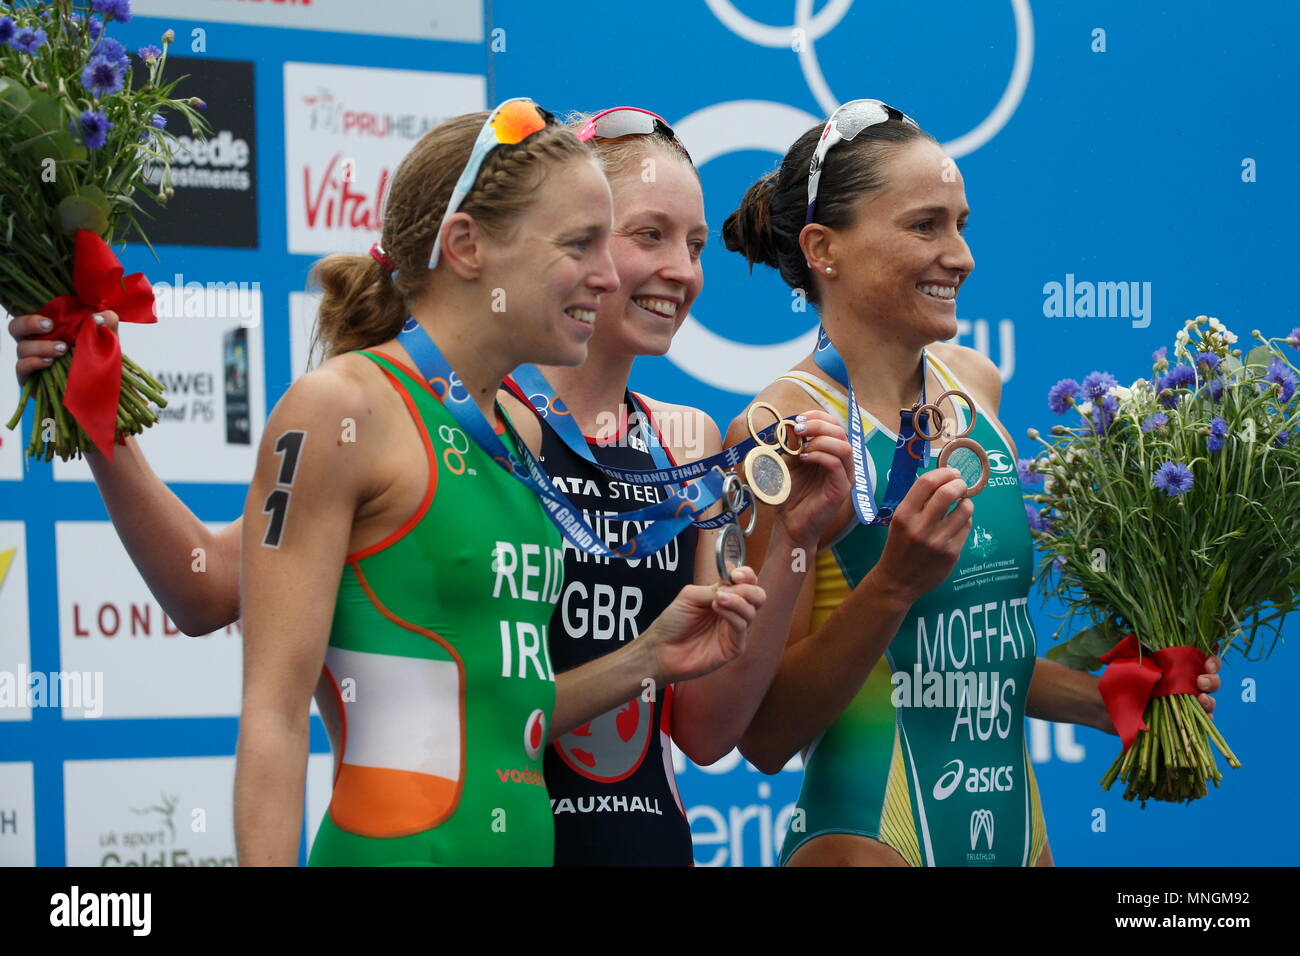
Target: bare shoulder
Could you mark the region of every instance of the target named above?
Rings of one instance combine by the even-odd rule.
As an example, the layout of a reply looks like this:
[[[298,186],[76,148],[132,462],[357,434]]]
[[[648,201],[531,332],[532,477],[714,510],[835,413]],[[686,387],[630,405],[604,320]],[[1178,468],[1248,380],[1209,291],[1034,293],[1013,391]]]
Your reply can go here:
[[[973,391],[981,402],[995,411],[1000,403],[1002,384],[1001,374],[997,366],[984,354],[971,348],[950,343],[937,343],[929,348],[936,357],[950,369],[960,381]]]
[[[276,405],[266,425],[259,457],[259,470],[265,465],[274,465],[289,433],[302,433],[296,445],[304,451],[304,468],[313,470],[317,477],[350,478],[361,488],[373,483],[371,463],[384,459],[381,451],[391,446],[394,424],[405,412],[397,395],[376,365],[356,355],[343,355],[329,360],[296,380]]]
[[[337,412],[348,411],[356,412],[366,406],[375,404],[374,399],[382,380],[377,368],[367,360],[355,355],[349,354],[329,359],[317,368],[296,379],[278,403],[271,417],[291,415],[295,417],[311,419],[330,416]]]
[[[517,434],[535,455],[541,454],[542,435],[541,424],[534,410],[507,388],[498,389],[497,399]]]
[[[717,424],[707,412],[693,406],[665,402],[641,393],[636,393],[643,399],[653,418],[655,427],[679,463],[696,460],[714,453],[721,449],[721,435]]]

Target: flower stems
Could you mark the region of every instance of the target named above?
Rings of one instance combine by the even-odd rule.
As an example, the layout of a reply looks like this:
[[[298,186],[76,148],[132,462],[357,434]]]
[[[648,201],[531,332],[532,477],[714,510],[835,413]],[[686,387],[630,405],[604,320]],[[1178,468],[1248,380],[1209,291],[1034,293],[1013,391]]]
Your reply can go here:
[[[17,427],[30,400],[36,403],[30,442],[26,453],[28,458],[49,461],[56,455],[63,460],[81,456],[95,447],[83,428],[65,409],[63,398],[68,385],[68,378],[74,350],[70,350],[45,369],[32,374],[24,385],[17,408],[6,426],[11,430]],[[127,356],[122,355],[122,378],[116,417],[115,438],[138,434],[158,421],[158,417],[150,407],[150,402],[162,409],[167,405],[161,384]],[[49,434],[47,422],[53,424],[53,435]]]
[[[1117,779],[1125,783],[1124,799],[1139,800],[1144,807],[1147,800],[1187,803],[1206,795],[1211,782],[1217,787],[1223,776],[1207,740],[1212,740],[1232,768],[1240,768],[1240,762],[1192,694],[1176,694],[1156,698],[1149,703],[1143,717],[1149,730],[1140,732],[1133,745],[1118,756],[1101,779],[1101,788],[1108,791]]]

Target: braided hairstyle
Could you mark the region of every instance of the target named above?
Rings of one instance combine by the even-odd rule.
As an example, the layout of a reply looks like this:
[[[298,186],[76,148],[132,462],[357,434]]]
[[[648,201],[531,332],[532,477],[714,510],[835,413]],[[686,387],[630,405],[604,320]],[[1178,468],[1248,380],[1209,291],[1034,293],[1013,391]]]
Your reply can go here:
[[[821,123],[799,137],[776,168],[749,187],[738,208],[725,219],[721,233],[727,249],[744,255],[750,264],[759,263],[776,269],[791,288],[803,290],[807,300],[819,306],[819,294],[798,239],[806,223],[809,168],[824,127]],[[864,128],[853,140],[837,143],[826,155],[818,188],[815,221],[832,229],[845,229],[853,224],[857,202],[866,194],[886,185],[885,164],[888,157],[909,142],[922,139],[936,142],[927,132],[893,117],[887,121]]]
[[[427,265],[457,179],[468,160],[475,141],[489,113],[479,112],[452,118],[426,133],[405,156],[395,172],[385,201],[381,245],[396,271],[392,273],[370,255],[333,254],[319,261],[312,269],[311,282],[323,291],[312,346],[328,358],[388,341],[398,335],[412,304],[425,290],[432,274]],[[509,227],[532,203],[548,171],[555,165],[592,154],[569,129],[553,123],[516,145],[499,145],[489,153],[459,211],[469,214],[483,231],[497,240],[508,235]]]

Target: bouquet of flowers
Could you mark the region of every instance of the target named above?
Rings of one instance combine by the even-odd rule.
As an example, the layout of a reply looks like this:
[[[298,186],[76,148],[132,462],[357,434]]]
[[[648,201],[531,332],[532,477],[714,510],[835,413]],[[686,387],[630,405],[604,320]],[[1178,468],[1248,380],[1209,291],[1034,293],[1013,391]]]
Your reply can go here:
[[[172,98],[177,80],[162,80],[172,31],[165,33],[160,46],[146,46],[137,51],[135,65],[121,43],[106,34],[109,23],[131,19],[129,0],[17,0],[0,11],[0,198],[0,306],[12,314],[39,313],[55,321],[46,338],[68,342],[69,350],[46,369],[29,377],[9,429],[16,428],[29,399],[35,398],[37,412],[27,456],[65,459],[97,447],[111,457],[114,442],[158,421],[148,402],[165,405],[161,385],[122,353],[115,334],[93,320],[94,313],[114,309],[122,321],[155,322],[151,284],[140,273],[127,277],[108,246],[134,237],[147,243],[138,218],[145,213],[134,197],[137,189],[147,189],[160,203],[171,196],[170,163],[176,138],[165,130],[167,111],[180,113],[196,136],[205,132],[200,100]]]
[[[1049,651],[1047,656],[1087,672],[1106,664],[1100,689],[1124,748],[1101,781],[1104,790],[1121,778],[1126,799],[1185,802],[1200,798],[1222,779],[1207,737],[1235,768],[1241,764],[1196,700],[1195,680],[1211,652],[1257,659],[1270,652],[1300,591],[1300,408],[1293,350],[1300,349],[1300,328],[1283,338],[1267,338],[1255,330],[1256,347],[1243,356],[1235,335],[1216,319],[1199,316],[1176,335],[1173,365],[1164,346],[1154,356],[1153,378],[1121,387],[1110,374],[1094,371],[1080,383],[1068,378],[1052,388],[1047,399],[1054,413],[1078,415],[1077,424],[1053,426],[1051,441],[1029,431],[1046,449],[1022,465],[1022,477],[1045,479],[1042,493],[1026,496],[1031,529],[1042,557],[1036,575],[1045,595],[1057,597],[1067,608],[1066,623],[1081,613],[1091,626]]]

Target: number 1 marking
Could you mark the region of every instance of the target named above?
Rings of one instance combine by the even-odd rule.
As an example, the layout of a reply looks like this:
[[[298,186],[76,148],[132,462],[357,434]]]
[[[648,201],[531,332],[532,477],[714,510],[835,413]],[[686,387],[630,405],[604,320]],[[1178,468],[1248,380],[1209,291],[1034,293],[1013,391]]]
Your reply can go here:
[[[285,431],[277,440],[274,449],[276,454],[283,455],[277,483],[283,486],[292,486],[302,447],[305,441],[306,435],[305,431],[299,430]]]
[[[263,545],[270,548],[278,549],[282,538],[290,499],[290,492],[284,489],[278,488],[269,493],[261,513],[271,515]]]

